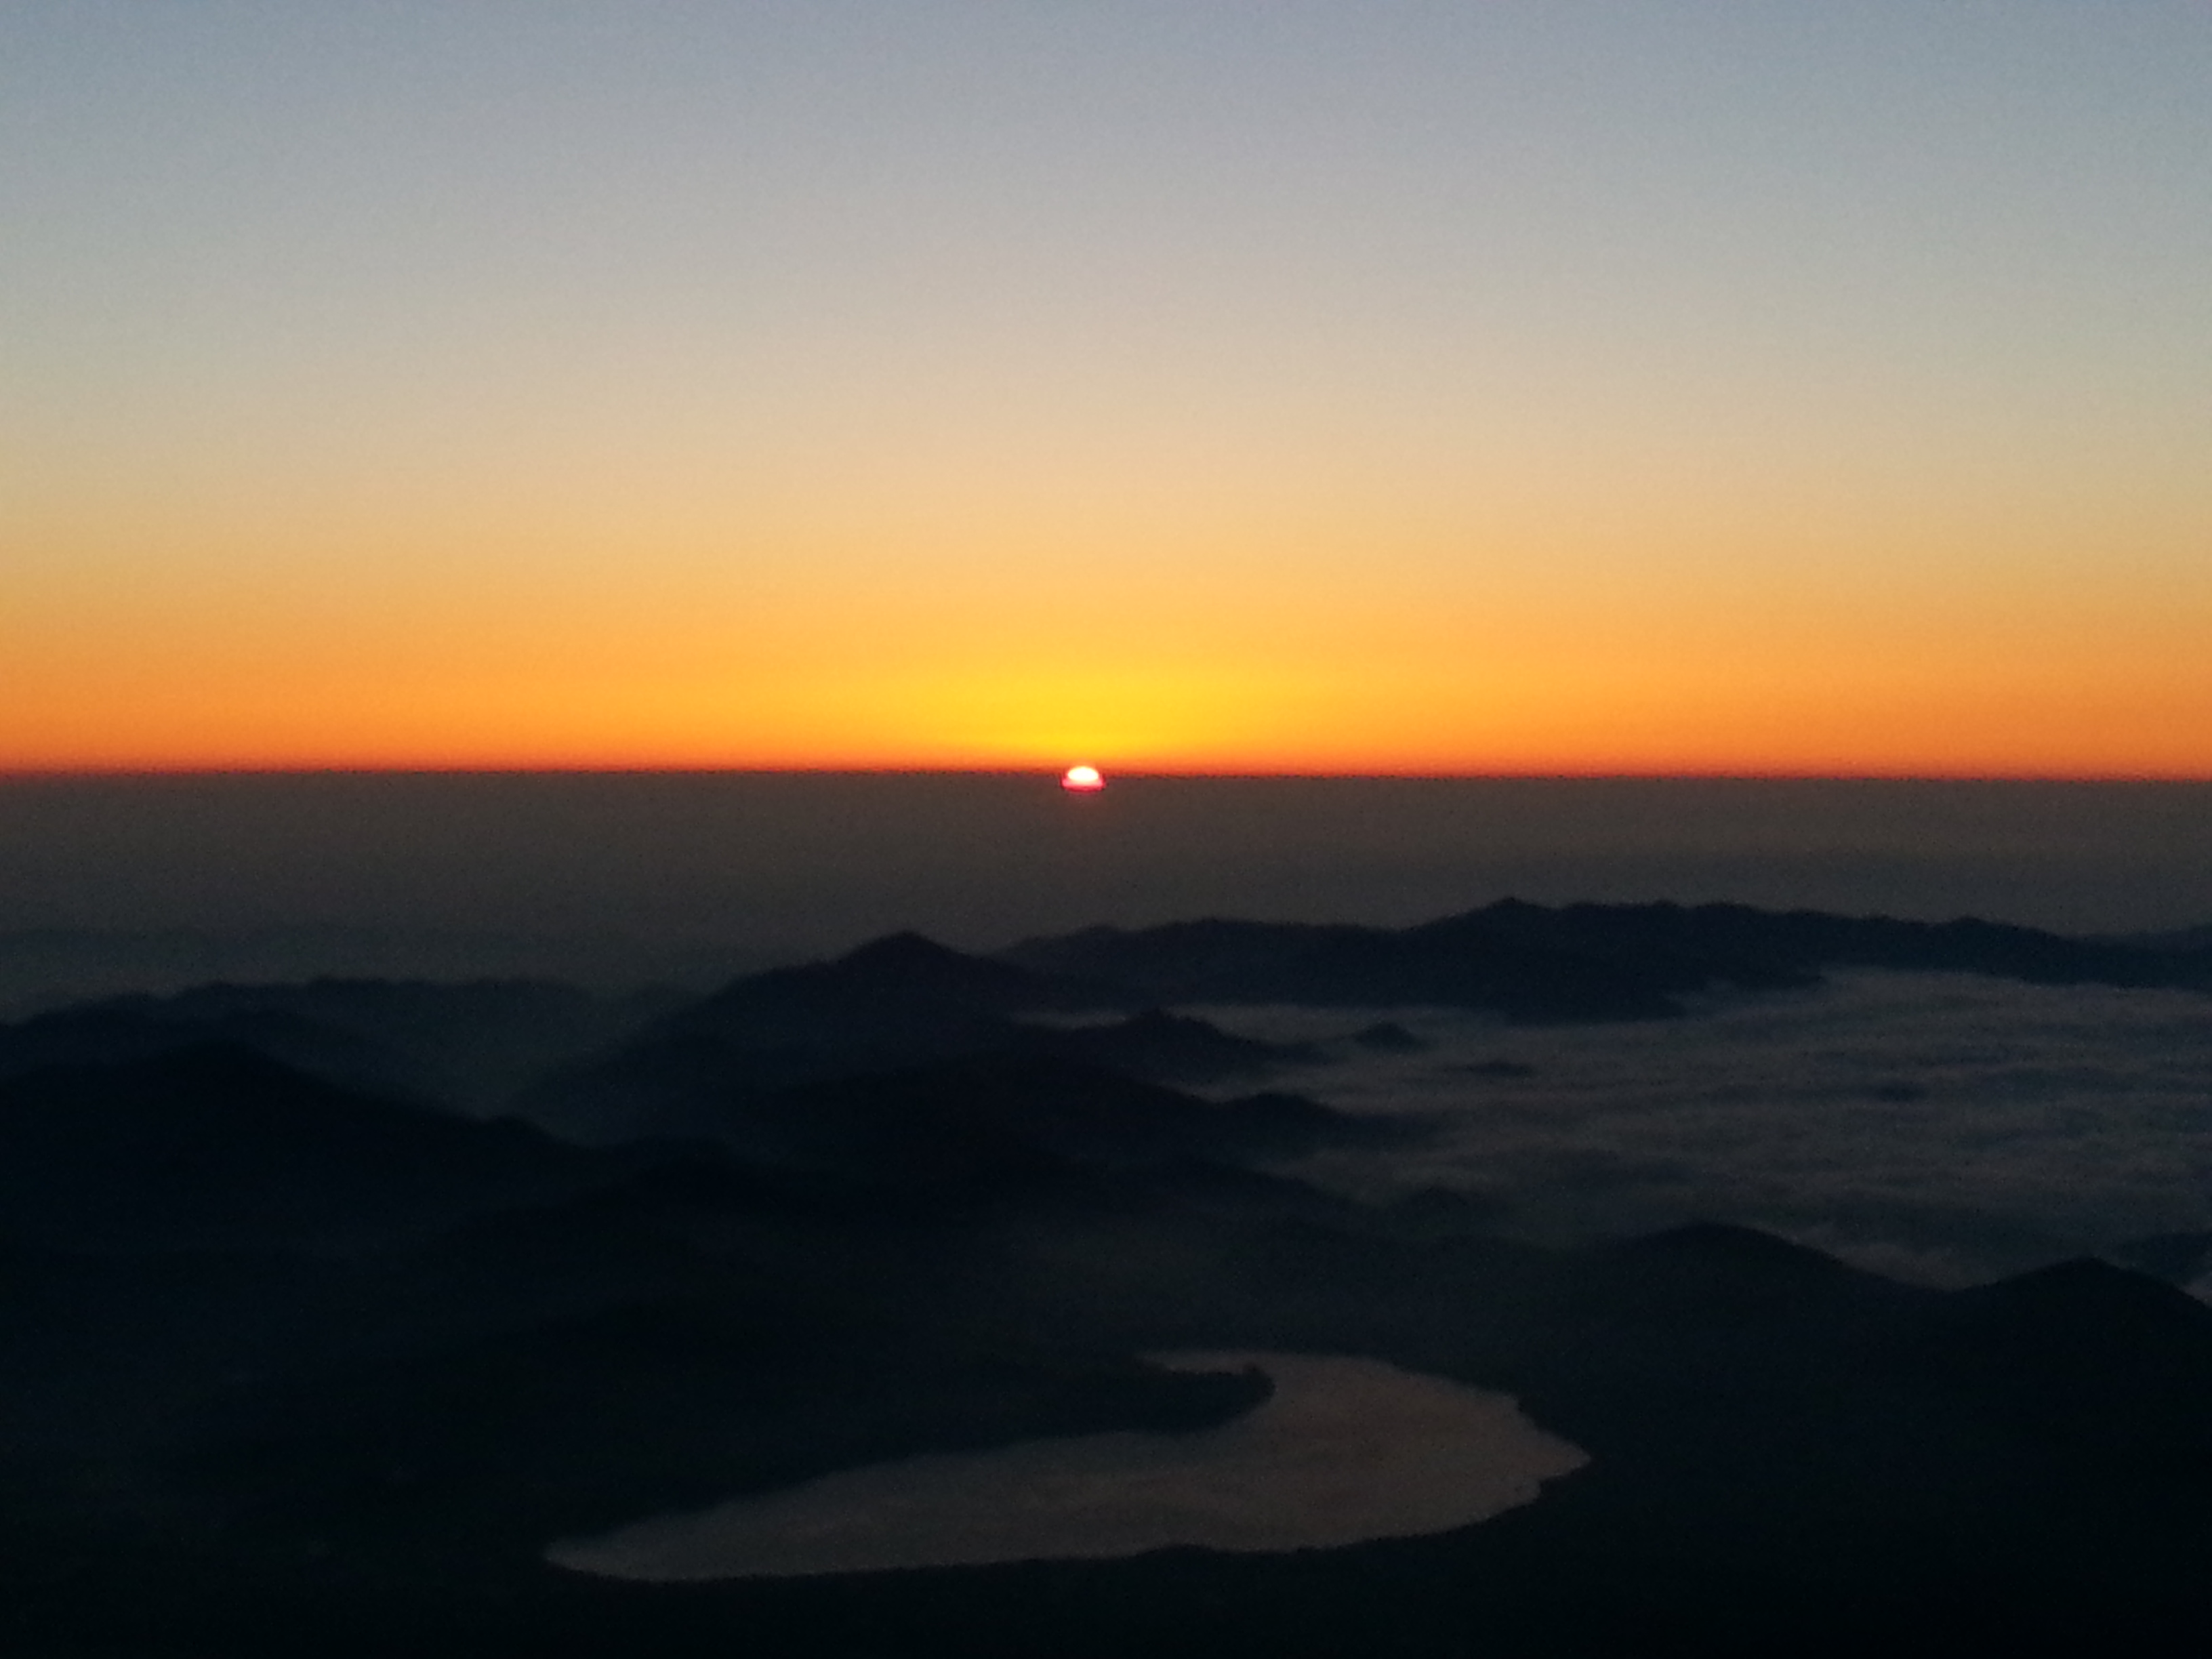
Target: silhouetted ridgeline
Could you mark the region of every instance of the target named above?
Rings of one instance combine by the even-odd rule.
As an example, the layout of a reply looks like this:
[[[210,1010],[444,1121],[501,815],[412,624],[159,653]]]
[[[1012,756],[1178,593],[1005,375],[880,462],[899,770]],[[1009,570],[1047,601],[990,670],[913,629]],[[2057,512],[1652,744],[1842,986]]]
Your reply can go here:
[[[1697,993],[1810,988],[1831,968],[1899,968],[2124,987],[2206,986],[2206,956],[1970,922],[1934,925],[1737,908],[1501,905],[1407,930],[1207,922],[1038,939],[993,959],[899,935],[826,962],[743,976],[707,998],[622,1000],[538,982],[232,985],[57,1010],[0,1032],[0,1648],[38,1655],[580,1655],[1381,1656],[2003,1651],[2033,1642],[2132,1653],[2193,1650],[2212,1628],[2212,1310],[2161,1281],[2200,1270],[2203,1235],[2141,1239],[2125,1267],[2078,1261],[1962,1291],[1906,1285],[1758,1231],[1714,1224],[1567,1248],[1501,1237],[1484,1202],[1445,1192],[1369,1204],[1289,1177],[1284,1158],[1412,1131],[1325,1105],[1330,1066],[1361,1052],[1419,1064],[1423,1042],[1403,1026],[1346,1017],[1340,1039],[1264,1042],[1173,1010],[1183,1003],[1461,1006],[1533,1022],[1680,1016]],[[1139,1356],[1196,1348],[1355,1354],[1508,1393],[1592,1460],[1527,1506],[1463,1530],[1288,1557],[1204,1553],[785,1582],[625,1586],[550,1567],[551,1542],[860,1465],[1033,1437],[1221,1425],[1265,1397],[1263,1376],[1162,1370]],[[1321,1096],[1191,1092],[1285,1073]]]
[[[1406,930],[1202,921],[1133,932],[1105,927],[1015,945],[1004,957],[1043,972],[1125,986],[1133,994],[1173,1002],[1272,1002],[1367,1006],[1419,1003],[1486,1008],[1528,1019],[1605,1019],[1679,1013],[1675,995],[1720,987],[1764,989],[1812,985],[1822,969],[1856,967],[1975,973],[2051,984],[2092,983],[2128,987],[2212,987],[2212,948],[2186,941],[2165,946],[2081,939],[1967,918],[1940,924],[1805,912],[1773,913],[1728,904],[1543,907],[1510,901]]]

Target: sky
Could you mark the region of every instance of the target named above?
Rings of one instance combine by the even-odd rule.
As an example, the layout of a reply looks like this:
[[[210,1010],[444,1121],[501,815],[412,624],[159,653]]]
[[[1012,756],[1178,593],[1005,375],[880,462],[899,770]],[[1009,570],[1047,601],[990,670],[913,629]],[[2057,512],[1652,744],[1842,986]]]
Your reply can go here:
[[[15,2],[0,31],[0,770],[513,767],[1058,768],[1167,771],[2212,777],[2212,8],[2197,0],[1838,0],[1816,6],[1619,0],[687,3]]]

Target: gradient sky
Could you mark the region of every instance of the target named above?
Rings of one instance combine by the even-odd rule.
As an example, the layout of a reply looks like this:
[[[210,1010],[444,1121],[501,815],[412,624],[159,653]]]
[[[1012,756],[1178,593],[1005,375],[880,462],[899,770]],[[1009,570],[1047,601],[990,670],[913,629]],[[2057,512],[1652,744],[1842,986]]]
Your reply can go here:
[[[2197,0],[1837,0],[1817,5],[1607,0],[567,4],[544,0],[12,3],[0,27],[0,769],[362,765],[1114,766],[1173,769],[2212,775],[2212,8]]]

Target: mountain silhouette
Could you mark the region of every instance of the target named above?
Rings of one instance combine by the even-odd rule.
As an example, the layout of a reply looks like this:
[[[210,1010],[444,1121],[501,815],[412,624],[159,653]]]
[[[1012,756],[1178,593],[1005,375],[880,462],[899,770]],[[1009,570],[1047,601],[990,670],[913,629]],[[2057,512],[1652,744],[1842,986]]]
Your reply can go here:
[[[1034,1028],[1030,1042],[1036,1048],[1152,1080],[1206,1083],[1320,1062],[1326,1057],[1311,1045],[1270,1042],[1235,1036],[1203,1019],[1152,1007],[1118,1022],[1069,1028]]]
[[[1438,925],[1433,929],[1388,930],[1347,926],[1273,924],[1216,920],[1175,924],[1134,932],[1101,927],[1054,939],[1030,940],[1006,952],[1006,959],[1038,970],[1119,985],[1157,1003],[1285,1003],[1351,1006],[1429,1005],[1492,1008],[1529,1020],[1651,1018],[1680,1012],[1663,977],[1570,951]]]
[[[516,1109],[533,1121],[582,1140],[613,1141],[644,1134],[728,1133],[748,1102],[815,1085],[991,1056],[1082,1060],[1147,1078],[1206,1080],[1307,1060],[1307,1051],[1236,1038],[1200,1021],[1155,1010],[1108,1024],[1045,1024],[1021,1018],[1110,1011],[1129,1000],[1115,989],[956,951],[911,933],[877,940],[836,960],[749,975],[655,1021],[614,1049],[559,1070],[519,1098]]]
[[[218,1042],[252,1049],[283,1064],[344,1087],[484,1115],[494,1115],[516,1090],[548,1067],[614,1040],[662,1005],[657,994],[606,1000],[551,981],[477,981],[448,985],[415,981],[319,978],[298,984],[211,984],[163,996],[132,995],[66,1006],[0,1028],[0,1078],[54,1064],[112,1062]]]
[[[600,1179],[607,1162],[517,1122],[478,1123],[343,1090],[234,1046],[204,1045],[115,1065],[52,1066],[0,1082],[0,1217],[16,1237],[80,1248],[221,1248],[257,1243],[355,1240],[444,1224],[483,1209],[546,1198]]]
[[[1846,967],[1973,973],[2041,983],[2093,983],[2129,987],[2212,985],[2212,961],[2200,952],[2078,939],[1969,918],[1942,923],[1765,911],[1734,904],[1540,906],[1509,898],[1474,911],[1402,929],[1207,920],[1133,931],[1104,927],[1026,941],[1002,952],[1003,959],[1038,971],[1114,985],[1161,1003],[1272,1003],[1381,1007],[1420,1004],[1486,1009],[1528,1022],[1650,1018],[1680,1014],[1682,994],[1726,987],[1758,990],[1808,988],[1827,969]]]

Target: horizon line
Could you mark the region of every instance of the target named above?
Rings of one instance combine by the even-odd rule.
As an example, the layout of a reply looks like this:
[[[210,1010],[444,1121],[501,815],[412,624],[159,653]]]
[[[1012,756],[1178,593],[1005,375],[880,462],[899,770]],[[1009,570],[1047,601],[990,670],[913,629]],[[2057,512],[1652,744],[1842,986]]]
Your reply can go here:
[[[1686,768],[1682,769],[1189,768],[1156,765],[1101,769],[1109,786],[1116,781],[1626,782],[1784,782],[2069,785],[2212,785],[2212,772],[2063,770],[2060,771]],[[757,765],[579,763],[347,763],[306,764],[246,763],[162,765],[0,766],[0,782],[211,781],[219,779],[580,777],[917,777],[1022,778],[1055,782],[1066,769],[1052,765]]]

